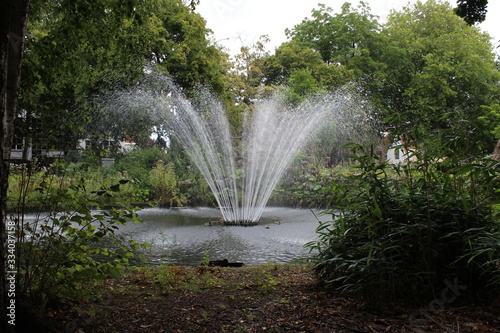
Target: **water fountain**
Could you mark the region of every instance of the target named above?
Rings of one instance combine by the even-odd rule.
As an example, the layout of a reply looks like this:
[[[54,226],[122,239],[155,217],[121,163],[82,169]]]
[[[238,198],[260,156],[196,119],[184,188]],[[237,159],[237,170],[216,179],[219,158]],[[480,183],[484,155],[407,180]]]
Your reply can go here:
[[[295,107],[286,104],[283,97],[278,95],[257,104],[253,112],[245,117],[242,138],[241,166],[235,164],[236,155],[225,110],[221,103],[207,91],[202,91],[195,101],[186,99],[178,89],[172,89],[169,93],[170,113],[169,124],[172,132],[187,151],[194,164],[198,167],[214,194],[226,225],[252,225],[257,223],[277,183],[296,155],[297,151],[319,130],[326,117],[337,104],[334,97],[330,95],[307,101]],[[243,170],[240,177],[238,169]]]
[[[253,111],[245,116],[242,137],[236,150],[224,107],[218,98],[205,89],[200,89],[197,98],[188,99],[179,88],[168,79],[163,78],[155,81],[153,90],[150,84],[142,85],[131,93],[122,94],[118,99],[121,104],[134,105],[133,109],[149,110],[149,114],[160,115],[164,127],[169,129],[169,135],[174,135],[188,153],[192,161],[202,173],[215,197],[225,223],[229,225],[253,225],[257,224],[274,188],[300,149],[321,129],[322,125],[331,120],[331,115],[335,113],[338,119],[339,110],[344,110],[345,94],[327,94],[309,99],[296,107],[286,103],[282,95],[278,94],[271,98],[257,103]]]

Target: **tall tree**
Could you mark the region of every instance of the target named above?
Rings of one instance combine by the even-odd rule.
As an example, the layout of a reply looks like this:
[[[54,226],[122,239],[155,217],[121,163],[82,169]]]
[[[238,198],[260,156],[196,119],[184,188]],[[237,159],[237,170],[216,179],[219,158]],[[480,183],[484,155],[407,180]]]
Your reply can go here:
[[[42,1],[35,0],[27,41],[26,76],[23,80],[21,106],[28,115],[32,114],[41,127],[39,142],[43,139],[48,147],[60,145],[63,141],[67,146],[62,149],[71,149],[82,135],[90,135],[82,131],[89,122],[96,126],[88,126],[93,131],[101,130],[104,126],[98,126],[106,115],[99,113],[92,103],[94,97],[135,84],[144,74],[149,66],[155,66],[171,77],[188,92],[197,84],[208,84],[217,92],[224,92],[225,55],[215,46],[211,45],[207,37],[208,33],[203,18],[180,0],[129,1],[111,0]],[[130,119],[128,131],[135,135],[141,123],[147,128],[146,118],[133,118],[126,115],[117,115],[122,120]],[[100,137],[117,133],[94,133]],[[122,137],[127,133],[121,132]]]
[[[456,14],[464,19],[469,25],[473,25],[477,23],[480,23],[484,21],[486,17],[488,0],[457,0],[457,7],[455,10]]]
[[[339,87],[357,78],[354,70],[342,64],[328,63],[324,62],[319,53],[312,48],[302,43],[298,42],[292,41],[284,43],[277,48],[274,54],[268,57],[265,61],[263,69],[265,76],[265,85],[284,85],[289,84],[292,74],[298,71],[308,70],[318,85],[327,89],[331,89]]]
[[[320,54],[311,48],[303,44],[292,41],[281,44],[276,50],[275,53],[266,59],[264,65],[265,83],[269,85],[279,85],[286,84],[294,71],[301,70],[308,70],[312,73],[319,74],[325,66]]]
[[[178,84],[186,90],[191,90],[200,83],[210,86],[213,91],[219,94],[224,94],[226,87],[227,56],[207,38],[210,31],[206,27],[206,22],[200,15],[196,13],[181,0],[156,0],[158,3],[150,18],[152,24],[146,34],[151,34],[152,42],[150,47],[153,55],[153,62],[159,64],[174,80]],[[191,0],[191,4],[196,3]]]
[[[270,53],[266,49],[266,44],[270,41],[268,35],[263,35],[252,46],[242,46],[240,49],[240,53],[235,56],[233,65],[234,65],[232,72],[232,88],[233,93],[236,97],[238,103],[243,103],[247,106],[251,105],[257,99],[262,96],[262,88],[265,79],[264,68],[264,64]]]
[[[361,1],[359,6],[354,9],[350,3],[344,3],[340,13],[333,14],[333,9],[320,4],[318,9],[312,10],[312,19],[305,19],[291,30],[287,30],[287,35],[292,41],[304,44],[320,54],[324,62],[328,64],[343,65],[355,71],[357,77],[376,70],[378,65],[374,58],[374,53],[378,53],[379,43],[379,34],[381,27],[374,15],[370,14],[370,9],[368,5]]]
[[[148,39],[144,38],[146,10],[138,1],[123,2],[98,0],[94,1],[81,0],[75,1],[33,0],[33,7],[27,32],[25,72],[21,88],[20,108],[26,111],[29,128],[36,128],[30,122],[38,122],[36,142],[48,148],[60,148],[65,150],[74,145],[92,113],[91,104],[91,97],[98,93],[103,93],[119,86],[127,85],[139,77],[150,54],[142,46],[148,43]]]
[[[396,129],[399,134],[418,127],[429,136],[433,131],[454,129],[466,131],[468,140],[484,142],[486,150],[491,150],[487,143],[491,138],[481,137],[481,124],[478,120],[483,113],[481,106],[491,104],[498,96],[499,73],[495,68],[495,58],[489,36],[477,28],[469,26],[455,14],[449,4],[434,0],[429,0],[425,3],[419,2],[398,12],[392,12],[388,19],[387,27],[382,34],[389,40],[384,57],[386,68],[380,80],[383,84],[380,99],[391,118],[390,126]],[[462,145],[461,150],[468,149]],[[457,143],[457,147],[464,143]]]
[[[10,0],[0,0],[0,7],[0,105],[0,117],[1,121],[0,134],[0,276],[0,305],[2,316],[0,320],[0,327],[2,332],[14,331],[15,326],[8,324],[8,318],[5,314],[8,305],[14,299],[8,292],[7,277],[11,275],[8,271],[12,271],[7,265],[7,216],[6,211],[10,156],[18,96],[21,66],[24,47],[24,39],[29,6],[29,0],[18,1]]]

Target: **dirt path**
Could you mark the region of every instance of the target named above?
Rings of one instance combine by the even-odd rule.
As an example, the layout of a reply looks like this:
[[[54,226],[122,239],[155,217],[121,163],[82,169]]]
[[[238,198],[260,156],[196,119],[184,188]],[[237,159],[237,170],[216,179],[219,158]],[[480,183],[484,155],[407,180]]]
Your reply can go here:
[[[60,306],[50,310],[51,320],[59,332],[75,333],[154,332],[326,332],[500,332],[500,302],[481,307],[456,305],[439,311],[427,309],[406,309],[399,307],[375,311],[364,310],[362,302],[342,295],[327,292],[319,286],[307,266],[300,265],[270,266],[236,268],[180,267],[144,268],[129,273],[122,279],[111,279],[92,290],[93,296],[87,299],[81,299],[76,306]]]

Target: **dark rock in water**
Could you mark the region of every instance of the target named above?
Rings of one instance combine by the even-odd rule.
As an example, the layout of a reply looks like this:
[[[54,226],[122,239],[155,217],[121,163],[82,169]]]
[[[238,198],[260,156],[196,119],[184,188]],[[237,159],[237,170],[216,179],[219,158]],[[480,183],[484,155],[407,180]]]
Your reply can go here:
[[[209,261],[208,266],[213,267],[217,266],[220,267],[240,267],[244,266],[244,263],[240,262],[229,262],[228,259],[224,259],[222,260],[213,260]]]

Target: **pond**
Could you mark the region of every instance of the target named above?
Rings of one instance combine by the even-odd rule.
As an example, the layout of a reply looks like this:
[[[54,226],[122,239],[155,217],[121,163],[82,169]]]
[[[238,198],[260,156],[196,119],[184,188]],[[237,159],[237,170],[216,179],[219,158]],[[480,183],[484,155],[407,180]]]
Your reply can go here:
[[[246,265],[273,263],[291,263],[308,256],[309,250],[304,248],[304,244],[317,238],[315,231],[319,224],[318,218],[323,221],[329,220],[331,216],[319,216],[320,211],[314,210],[267,207],[258,225],[249,227],[216,225],[206,226],[211,221],[217,221],[220,217],[219,209],[212,208],[191,208],[169,209],[150,208],[139,211],[139,217],[145,223],[137,224],[128,224],[120,228],[122,232],[130,234],[135,241],[152,243],[152,247],[143,252],[147,260],[146,264],[157,265],[161,264],[176,265],[199,265],[207,257],[211,260],[218,260],[227,259],[231,261],[242,262]]]

